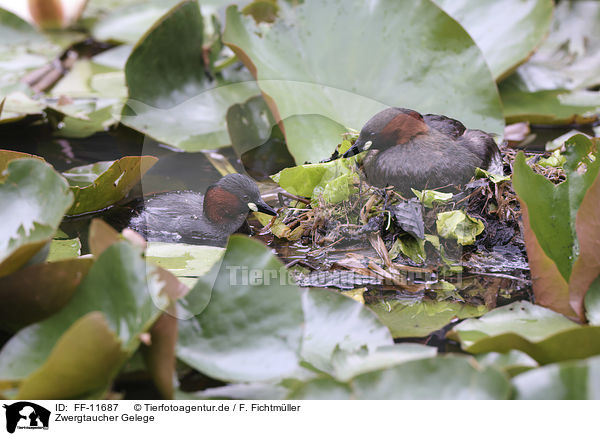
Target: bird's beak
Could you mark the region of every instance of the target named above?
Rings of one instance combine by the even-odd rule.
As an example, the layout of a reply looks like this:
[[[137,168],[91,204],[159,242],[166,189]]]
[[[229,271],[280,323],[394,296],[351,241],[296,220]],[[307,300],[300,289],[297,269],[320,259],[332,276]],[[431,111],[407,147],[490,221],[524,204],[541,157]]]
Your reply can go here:
[[[342,156],[344,158],[348,158],[356,155],[368,149],[371,145],[371,141],[367,141],[366,144],[363,139],[362,141],[359,137],[355,142]]]
[[[255,203],[248,203],[248,206],[251,211],[257,212],[261,212],[269,215],[276,216],[277,216],[277,212],[267,204],[261,199],[260,199]]]

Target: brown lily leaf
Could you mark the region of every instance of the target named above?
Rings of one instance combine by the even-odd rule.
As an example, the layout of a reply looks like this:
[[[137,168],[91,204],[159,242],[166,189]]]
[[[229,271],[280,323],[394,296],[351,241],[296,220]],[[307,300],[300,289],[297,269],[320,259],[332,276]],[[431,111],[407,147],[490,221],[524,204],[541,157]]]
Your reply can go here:
[[[543,306],[573,318],[580,318],[572,309],[569,302],[569,286],[559,271],[555,263],[548,257],[539,243],[535,234],[529,222],[528,210],[525,202],[520,200],[522,213],[524,239],[527,251],[531,274],[532,284],[537,303]]]
[[[103,251],[114,243],[120,241],[121,237],[119,233],[109,225],[101,219],[96,218],[91,221],[89,229],[89,245],[91,253],[97,258]]]
[[[593,282],[600,274],[600,177],[597,177],[586,193],[582,201],[576,216],[576,230],[579,243],[579,256],[574,264],[569,284],[570,300],[571,307],[578,314],[580,318],[584,318],[584,301],[585,295]]]
[[[65,260],[36,264],[26,267],[0,279],[0,314],[1,326],[16,330],[30,324],[40,321],[57,312],[69,302],[77,287],[86,275],[93,263],[93,258],[71,258]]]

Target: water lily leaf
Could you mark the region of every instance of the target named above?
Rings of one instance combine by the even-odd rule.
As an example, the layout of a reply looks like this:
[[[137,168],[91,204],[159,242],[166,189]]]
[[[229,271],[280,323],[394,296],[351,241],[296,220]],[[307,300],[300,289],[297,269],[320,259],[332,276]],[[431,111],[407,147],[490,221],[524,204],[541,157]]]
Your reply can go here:
[[[485,227],[481,220],[471,217],[461,210],[454,210],[456,211],[442,212],[437,214],[436,228],[439,235],[444,238],[449,238],[456,239],[457,243],[461,245],[470,245],[474,243],[477,235],[481,234]]]
[[[352,353],[361,351],[365,354],[374,354],[374,350],[379,347],[392,345],[393,340],[389,330],[380,322],[375,314],[356,301],[325,289],[313,289],[302,294],[302,303],[304,315],[304,329],[300,354],[302,359],[322,371],[329,372],[333,369],[332,357],[334,353]]]
[[[14,330],[42,320],[57,312],[67,304],[83,279],[87,274],[94,260],[90,258],[72,258],[52,262],[40,263],[25,267],[7,276],[0,278],[0,298],[3,303],[0,308],[0,316],[2,327]]]
[[[576,124],[589,124],[598,119],[598,109],[600,105],[600,92],[596,91],[579,90],[571,91],[563,89],[558,89],[535,91],[527,90],[517,75],[513,75],[499,84],[499,88],[507,123],[514,123],[527,121],[533,124],[553,125]]]
[[[9,274],[19,269],[44,246],[50,241],[65,213],[73,201],[73,196],[69,189],[67,182],[48,164],[38,159],[16,159],[8,162],[6,169],[0,174],[0,218],[3,223],[0,235],[0,277]]]
[[[188,151],[196,151],[229,145],[230,141],[226,126],[226,112],[231,105],[244,101],[259,92],[254,82],[231,83],[212,81],[205,74],[206,65],[203,60],[203,25],[198,2],[186,1],[178,5],[156,24],[134,48],[125,67],[126,82],[129,90],[129,99],[122,115],[122,123],[169,145]]]
[[[557,185],[537,174],[526,164],[524,155],[519,154],[514,162],[513,186],[519,197],[523,211],[524,237],[533,277],[538,278],[532,283],[538,303],[570,316],[578,315],[583,318],[583,299],[585,292],[598,273],[598,269],[594,267],[597,248],[597,239],[592,237],[596,222],[594,215],[597,210],[597,194],[591,189],[600,168],[600,162],[597,158],[592,162],[588,156],[593,146],[592,141],[583,135],[576,135],[567,141],[566,162],[564,166],[567,176],[566,181]],[[578,230],[576,220],[586,192],[591,196],[583,210]],[[572,272],[575,262],[579,264],[577,278]],[[587,169],[582,175],[578,170],[581,164],[585,164]],[[580,255],[581,243],[585,248],[586,256]],[[582,232],[582,238],[578,238],[578,232]],[[573,279],[573,284],[568,283]]]
[[[600,30],[597,24],[600,19],[600,3],[593,1],[579,1],[575,2],[560,2],[556,6],[550,33],[544,42],[527,62],[518,69],[517,73],[521,81],[525,83],[528,90],[532,91],[562,89],[571,90],[589,88],[600,83],[600,79],[596,73],[600,68]]]
[[[138,347],[140,334],[148,330],[168,304],[168,298],[159,295],[163,287],[155,273],[155,268],[149,268],[138,250],[125,241],[121,241],[109,246],[97,259],[67,305],[59,312],[51,317],[22,329],[6,343],[0,352],[0,372],[4,380],[22,380],[34,377],[36,372],[43,371],[48,367],[55,368],[52,362],[55,356],[53,349],[68,340],[87,341],[89,336],[80,337],[72,331],[80,317],[93,312],[101,312],[108,325],[108,328],[120,343],[119,351],[130,357]],[[70,385],[65,378],[72,371],[84,371],[80,360],[90,363],[89,357],[75,358],[59,372],[53,372],[51,379],[58,384]],[[83,385],[75,392],[68,388],[55,394],[55,398],[60,398],[83,395],[89,388]],[[76,354],[82,353],[77,349]]]
[[[456,20],[464,27],[481,49],[496,80],[501,80],[529,57],[534,50],[543,40],[547,34],[552,19],[553,5],[552,0],[511,0],[507,2],[499,3],[492,0],[466,0],[462,1],[448,0],[434,0],[435,3]]]
[[[44,103],[31,99],[27,92],[15,91],[10,93],[5,97],[3,110],[0,116],[0,123],[17,121],[28,115],[37,115],[42,114],[46,106]]]
[[[224,249],[219,247],[192,245],[180,243],[148,242],[148,246],[146,252],[146,258],[150,261],[167,270],[177,277],[189,286],[193,286],[196,282],[197,278],[204,275],[223,257]]]
[[[214,378],[231,381],[261,381],[285,377],[300,370],[298,355],[300,349],[302,334],[301,326],[304,320],[300,293],[295,285],[291,284],[281,263],[260,243],[240,236],[232,235],[212,288],[210,301],[205,310],[194,318],[180,323],[177,356],[189,365]]]
[[[423,263],[427,258],[425,250],[425,239],[416,239],[409,235],[397,237],[389,251],[391,260],[401,253],[409,258],[416,263]]]
[[[417,360],[435,356],[437,353],[437,348],[419,344],[405,343],[383,346],[369,353],[366,349],[351,353],[340,349],[335,349],[332,361],[333,369],[332,373],[335,378],[340,381],[348,381],[360,374],[392,367],[401,363],[413,360]]]
[[[148,346],[142,346],[142,352],[146,366],[152,376],[153,380],[159,391],[164,399],[173,399],[174,391],[173,381],[175,372],[176,359],[175,352],[175,348],[178,335],[178,319],[167,313],[163,313],[158,319],[151,328],[150,332],[151,344]]]
[[[120,339],[115,333],[102,312],[90,312],[74,322],[58,340],[44,363],[21,384],[17,395],[17,399],[41,399],[76,398],[106,387],[114,376],[127,355],[122,349]]]
[[[0,173],[4,172],[7,167],[9,162],[17,159],[28,158],[37,159],[43,162],[46,162],[42,157],[31,154],[9,150],[0,150]]]
[[[191,320],[181,322],[177,354],[178,358],[206,374],[221,380],[241,382],[263,382],[292,377],[306,377],[311,371],[301,368],[302,364],[323,370],[332,370],[332,361],[335,351],[369,353],[379,346],[390,346],[394,344],[388,331],[369,310],[359,303],[335,292],[321,289],[301,290],[292,281],[282,263],[262,244],[247,237],[232,235],[210,292],[210,300],[204,311]]]
[[[271,26],[257,25],[252,17],[243,16],[234,5],[228,8],[224,41],[238,56],[255,76],[268,101],[277,121],[283,120],[288,147],[298,163],[321,160],[329,156],[339,141],[336,125],[358,129],[377,112],[388,106],[410,107],[422,112],[443,113],[461,120],[468,126],[498,133],[503,131],[503,117],[494,81],[480,50],[462,27],[430,1],[402,2],[387,0],[369,4],[357,0],[341,3],[318,0],[304,3],[295,7],[280,2],[279,19]],[[298,129],[294,126],[305,115],[322,117],[319,129]]]
[[[437,357],[407,362],[386,370],[364,374],[353,379],[352,384],[356,397],[362,399],[460,399],[508,399],[511,393],[511,387],[506,377],[499,371],[493,368],[481,368],[475,361],[463,356],[455,356]]]
[[[600,327],[582,326],[549,309],[523,301],[495,309],[477,320],[473,319],[464,321],[453,329],[449,334],[451,338],[460,341],[463,350],[473,353],[482,353],[494,351],[502,353],[515,349],[525,352],[541,364],[588,357],[593,355],[600,354]]]
[[[3,42],[0,51],[0,90],[9,85],[15,84],[29,71],[41,67],[60,53],[62,49],[53,43],[33,26],[12,13],[0,8],[0,38]]]
[[[46,261],[51,262],[72,258],[80,256],[81,252],[81,242],[78,237],[73,239],[53,239],[50,245],[50,250]]]
[[[131,2],[121,7],[112,8],[108,14],[98,20],[92,28],[92,35],[96,40],[117,42],[129,44],[134,44],[166,13],[180,1],[178,0],[146,0],[142,1]]]
[[[152,156],[128,156],[112,162],[99,162],[92,164],[73,168],[63,173],[71,185],[75,198],[73,205],[68,213],[74,215],[100,210],[113,204],[124,198],[133,186],[137,184],[145,172],[155,164],[158,159]]]
[[[511,379],[516,390],[516,398],[526,400],[600,400],[600,386],[598,379],[600,372],[600,357],[594,357],[583,360],[565,362],[549,365],[529,371]]]
[[[446,193],[433,190],[423,190],[421,191],[411,188],[412,191],[419,200],[425,207],[432,208],[435,203],[445,203],[453,198],[453,193]]]
[[[477,306],[468,305],[451,301],[435,301],[405,302],[394,300],[392,301],[382,301],[368,306],[376,313],[379,318],[389,329],[394,338],[418,337],[424,337],[445,326],[453,320],[480,316],[487,312],[485,305]]]
[[[475,356],[475,357],[480,364],[484,366],[492,366],[502,370],[511,376],[514,376],[539,366],[536,361],[524,352],[516,350],[511,350],[505,353],[500,353],[494,352],[486,353]]]

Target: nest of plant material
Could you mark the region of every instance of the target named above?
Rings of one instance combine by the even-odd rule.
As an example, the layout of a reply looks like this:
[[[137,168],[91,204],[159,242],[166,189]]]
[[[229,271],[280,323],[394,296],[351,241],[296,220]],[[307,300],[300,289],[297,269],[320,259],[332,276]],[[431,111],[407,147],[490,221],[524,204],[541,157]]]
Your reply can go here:
[[[279,254],[290,266],[300,266],[296,279],[300,285],[335,287],[346,290],[363,286],[368,289],[382,291],[435,293],[437,298],[450,297],[464,301],[475,299],[492,307],[499,292],[529,288],[529,273],[520,222],[520,204],[509,179],[495,182],[486,177],[476,178],[452,196],[450,201],[433,201],[427,208],[416,198],[404,198],[390,188],[382,189],[371,187],[361,178],[355,185],[355,192],[346,200],[332,205],[320,199],[289,198],[285,201],[286,207],[280,211],[279,219],[270,223],[265,229],[281,238],[276,246],[286,246]],[[469,244],[439,234],[438,222],[442,214],[461,210],[469,219],[483,223],[483,231]],[[563,169],[541,166],[536,163],[539,155],[533,155],[530,164],[535,171],[558,183],[565,178]],[[503,153],[505,172],[509,174],[517,152],[507,148]],[[478,277],[478,283],[473,283],[472,277]]]

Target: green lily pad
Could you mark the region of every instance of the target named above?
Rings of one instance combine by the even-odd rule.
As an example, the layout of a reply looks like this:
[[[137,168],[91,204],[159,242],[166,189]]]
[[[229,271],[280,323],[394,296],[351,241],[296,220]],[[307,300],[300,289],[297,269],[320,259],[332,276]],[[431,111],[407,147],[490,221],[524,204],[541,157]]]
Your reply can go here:
[[[380,399],[508,399],[511,393],[511,387],[506,377],[499,371],[493,368],[482,368],[472,360],[463,356],[451,356],[445,356],[407,362],[389,369],[361,375],[353,379],[352,384],[356,397],[364,400]]]
[[[464,350],[473,353],[498,352],[503,353],[512,350],[519,350],[526,353],[542,364],[592,356],[600,353],[600,327],[582,326],[551,310],[524,301],[514,303],[491,311],[479,319],[466,320],[457,326],[449,333],[449,337],[459,341]]]
[[[164,15],[169,11],[169,9],[176,5],[181,0],[147,0],[131,2],[120,7],[113,7],[110,12],[98,20],[92,28],[92,35],[96,40],[117,42],[129,44],[134,44]]]
[[[433,400],[450,399],[509,399],[512,387],[506,377],[498,370],[490,367],[482,368],[474,360],[461,356],[446,356],[417,360],[413,360],[382,370],[371,372],[357,376],[347,383],[342,383],[330,377],[322,376],[292,386],[287,398],[298,399],[359,399],[363,400],[402,399],[406,400],[425,399]]]
[[[565,362],[549,365],[523,373],[511,379],[516,390],[516,398],[526,400],[600,400],[600,385],[597,380],[600,375],[600,357],[587,358],[589,359]]]
[[[338,126],[360,129],[364,123],[376,113],[388,106],[410,107],[422,112],[443,113],[461,120],[470,127],[500,133],[503,129],[503,117],[494,81],[480,50],[462,27],[431,2],[400,2],[388,0],[370,4],[357,0],[340,3],[317,0],[293,7],[281,2],[278,20],[271,26],[257,25],[252,17],[245,17],[233,6],[228,8],[224,41],[254,74],[262,91],[272,99],[277,109],[276,119],[283,120],[288,147],[298,163],[321,160],[329,156],[339,141]],[[306,115],[322,117],[318,129],[297,128],[296,124]]]
[[[461,210],[453,210],[455,211],[442,212],[437,214],[436,228],[439,236],[449,239],[449,238],[456,239],[457,243],[461,245],[470,245],[474,243],[477,235],[481,234],[485,227],[481,220],[471,217]]]
[[[193,319],[181,322],[177,356],[189,365],[210,376],[222,380],[240,382],[263,382],[292,377],[305,377],[312,373],[302,365],[321,371],[333,371],[332,358],[337,353],[375,353],[378,347],[394,345],[388,329],[379,323],[375,315],[358,302],[337,293],[321,289],[301,290],[291,280],[282,263],[271,254],[270,250],[258,242],[245,237],[233,235],[211,283],[211,288],[204,291],[211,296],[205,309]]]
[[[206,66],[203,60],[203,25],[198,2],[186,1],[178,5],[156,24],[134,48],[125,67],[126,82],[129,90],[129,99],[122,115],[122,122],[128,126],[146,134],[157,140],[186,151],[196,151],[229,145],[230,141],[226,126],[226,112],[231,105],[242,102],[259,92],[254,82],[228,83],[208,80],[205,73]]]
[[[53,387],[54,398],[72,397],[85,394],[90,389],[90,385],[72,386],[67,381],[69,373],[77,371],[85,372],[84,364],[90,365],[89,370],[96,368],[95,360],[88,357],[90,353],[82,354],[79,348],[68,347],[71,351],[66,355],[57,356],[54,351],[65,342],[91,341],[91,336],[79,337],[73,331],[82,316],[99,311],[107,324],[107,328],[120,344],[119,352],[130,357],[139,346],[139,335],[151,327],[168,303],[168,298],[159,295],[164,285],[156,276],[154,268],[148,268],[139,251],[123,240],[108,247],[98,258],[68,304],[58,313],[47,319],[22,329],[6,343],[0,352],[0,372],[3,380],[22,381],[25,386],[41,372],[45,373]],[[94,378],[93,382],[106,381],[105,374],[115,375],[122,361],[111,360],[113,366],[104,369],[102,379]],[[56,368],[52,361],[60,357],[61,362],[68,361],[60,372],[55,369],[48,375],[49,368]],[[103,334],[96,346],[103,349],[107,337]],[[60,388],[61,383],[65,385],[64,389]],[[157,308],[156,301],[162,305]]]
[[[0,38],[3,42],[0,50],[0,91],[7,86],[15,84],[29,71],[41,67],[60,54],[62,48],[53,43],[33,26],[7,10],[0,9]]]
[[[68,211],[68,215],[76,215],[103,209],[123,199],[127,194],[139,181],[145,172],[155,164],[158,159],[152,156],[127,156],[116,161],[100,162],[71,169],[63,173],[69,182],[75,197],[73,205]]]
[[[535,124],[552,125],[575,124],[589,124],[598,119],[598,108],[600,108],[600,92],[596,91],[579,90],[571,91],[563,89],[532,91],[527,90],[517,76],[513,75],[498,85],[503,104],[506,121],[510,124],[525,121]]]
[[[45,261],[52,262],[72,258],[80,256],[81,252],[81,242],[78,237],[73,239],[53,239],[50,245],[48,256]]]
[[[376,313],[379,318],[389,329],[394,338],[418,337],[424,337],[445,326],[454,320],[480,316],[487,312],[486,306],[473,306],[450,301],[437,301],[405,302],[395,300],[391,301],[382,301],[368,306]]]
[[[189,365],[214,378],[231,381],[261,381],[285,377],[300,370],[298,355],[301,345],[303,317],[301,295],[296,286],[288,282],[287,273],[280,262],[262,244],[244,237],[233,235],[230,239],[212,288],[207,291],[211,293],[210,301],[205,310],[194,318],[180,323],[177,357]],[[272,279],[260,283],[265,274],[272,274]],[[255,280],[250,281],[250,269]]]
[[[146,259],[169,271],[187,285],[192,287],[196,284],[197,278],[204,275],[209,272],[214,265],[223,257],[224,249],[220,247],[203,246],[178,243],[148,242],[146,253]]]
[[[536,361],[524,352],[516,350],[511,350],[505,353],[501,353],[493,352],[476,355],[475,357],[479,363],[484,366],[492,366],[502,370],[511,376],[514,376],[539,366]]]
[[[56,313],[66,305],[93,264],[93,258],[71,258],[27,266],[9,275],[0,278],[0,298],[3,303],[0,308],[0,317],[2,326],[15,331],[22,327],[42,320]]]
[[[471,36],[481,49],[496,80],[501,80],[529,57],[538,45],[543,41],[547,34],[552,20],[553,6],[552,0],[511,0],[500,3],[493,0],[468,0],[464,1],[448,0],[433,0],[437,5],[460,23]]]
[[[38,159],[16,159],[8,162],[6,169],[0,174],[0,217],[3,223],[0,235],[0,277],[18,270],[43,247],[53,236],[66,211],[70,206],[73,200],[73,196],[69,189],[67,182],[48,164]]]

